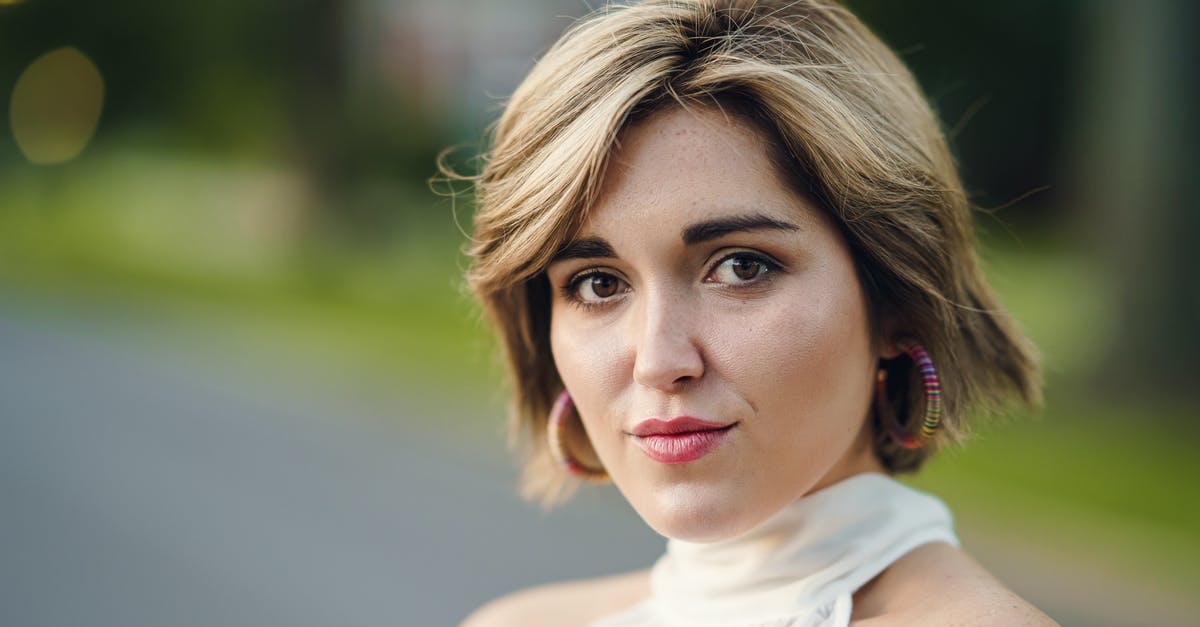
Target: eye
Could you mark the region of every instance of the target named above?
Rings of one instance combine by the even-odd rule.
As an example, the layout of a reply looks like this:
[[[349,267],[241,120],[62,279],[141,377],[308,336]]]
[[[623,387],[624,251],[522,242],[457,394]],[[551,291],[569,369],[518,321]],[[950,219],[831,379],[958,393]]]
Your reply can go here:
[[[765,275],[778,269],[778,264],[758,255],[743,252],[730,255],[721,260],[704,280],[711,282],[734,285],[752,283],[760,279]]]
[[[591,271],[575,276],[564,290],[568,298],[583,305],[600,305],[626,290],[625,282],[614,275],[599,271]]]

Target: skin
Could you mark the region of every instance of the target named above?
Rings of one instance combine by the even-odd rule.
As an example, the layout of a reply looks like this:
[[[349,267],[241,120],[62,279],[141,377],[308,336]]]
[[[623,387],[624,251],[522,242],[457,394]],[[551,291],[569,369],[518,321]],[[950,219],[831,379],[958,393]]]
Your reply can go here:
[[[897,357],[897,348],[873,344],[866,302],[848,249],[834,225],[812,203],[791,189],[769,163],[763,140],[755,129],[714,109],[665,109],[626,130],[609,166],[600,198],[576,241],[587,243],[547,269],[552,288],[551,346],[559,373],[573,399],[595,454],[636,511],[660,534],[694,542],[736,537],[805,494],[863,471],[884,471],[871,446],[870,407],[877,361]],[[1052,625],[1056,623],[1005,588],[963,551],[943,543],[930,543],[903,556],[855,594],[852,622],[857,625]],[[467,618],[463,627],[586,625],[649,596],[649,570],[603,578],[555,584],[518,592],[487,604]],[[721,446],[700,460],[677,465],[653,461],[634,442],[628,431],[641,420],[683,415],[735,425]],[[680,234],[698,223],[731,218],[765,218],[785,226],[735,230],[688,244]]]
[[[1058,625],[1055,621],[1004,587],[969,556],[956,548],[942,543],[932,543],[917,548],[896,562],[855,594],[851,625],[858,627],[883,627],[945,625],[969,625],[973,627],[1040,627]],[[498,599],[482,607],[467,618],[461,627],[557,627],[584,626],[636,603],[649,595],[649,570],[581,581],[552,584],[518,592]]]
[[[779,177],[756,130],[715,110],[673,108],[626,130],[612,159],[600,195],[576,241],[590,244],[549,265],[547,274],[552,287],[551,346],[559,374],[573,399],[593,449],[615,484],[645,521],[661,535],[695,542],[730,538],[746,531],[810,491],[867,470],[883,471],[871,448],[868,425],[874,379],[879,360],[896,354],[873,346],[867,306],[849,249],[829,218]],[[630,431],[647,418],[669,419],[684,415],[733,426],[715,452],[690,463],[666,464],[647,457]],[[684,237],[689,228],[732,220],[743,226],[709,237]]]

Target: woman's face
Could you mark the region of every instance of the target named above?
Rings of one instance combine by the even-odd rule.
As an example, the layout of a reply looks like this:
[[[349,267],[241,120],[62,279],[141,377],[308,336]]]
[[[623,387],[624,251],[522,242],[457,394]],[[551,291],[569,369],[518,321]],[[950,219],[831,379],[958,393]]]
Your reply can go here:
[[[624,131],[609,166],[598,201],[576,239],[564,248],[547,270],[552,289],[551,345],[555,362],[600,461],[627,499],[652,528],[665,536],[694,541],[719,540],[745,532],[805,493],[865,470],[883,470],[873,453],[868,419],[878,359],[896,354],[872,347],[867,307],[849,250],[834,225],[811,203],[796,193],[776,174],[759,133],[716,109],[671,109],[656,113]]]

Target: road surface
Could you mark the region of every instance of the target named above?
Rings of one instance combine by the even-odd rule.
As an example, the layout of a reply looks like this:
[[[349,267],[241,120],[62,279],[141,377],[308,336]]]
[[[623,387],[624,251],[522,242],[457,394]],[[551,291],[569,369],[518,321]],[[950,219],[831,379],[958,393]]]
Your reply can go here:
[[[164,332],[127,315],[111,319],[85,308],[47,309],[0,295],[0,625],[27,627],[122,626],[451,626],[488,598],[536,583],[644,568],[661,550],[664,541],[646,528],[610,488],[589,492],[548,516],[513,496],[514,470],[498,438],[454,436],[465,412],[486,411],[400,389],[369,396],[310,369],[280,370],[199,357],[215,330]],[[1033,564],[1001,545],[980,553],[983,562],[1066,625],[1184,624],[1186,609],[1153,617],[1137,602],[1164,609],[1121,582],[1101,585],[1061,564]]]
[[[514,469],[495,442],[453,442],[414,425],[438,421],[426,404],[406,403],[402,393],[372,404],[312,381],[284,384],[192,360],[159,341],[141,342],[127,331],[4,304],[0,309],[0,625],[8,626],[424,626],[451,625],[488,598],[532,583],[639,568],[660,551],[663,543],[611,495],[590,493],[571,507],[546,515],[513,497]],[[458,408],[438,406],[449,421]]]

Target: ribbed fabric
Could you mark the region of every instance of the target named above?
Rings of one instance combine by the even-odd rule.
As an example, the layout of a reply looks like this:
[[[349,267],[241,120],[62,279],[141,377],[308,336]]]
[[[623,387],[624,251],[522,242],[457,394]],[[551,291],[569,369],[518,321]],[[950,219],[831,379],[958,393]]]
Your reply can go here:
[[[651,597],[629,609],[594,622],[591,627],[839,627],[849,624],[854,592],[912,549],[929,542],[945,542],[958,546],[950,512],[939,499],[906,486],[881,473],[861,473],[799,499],[752,530],[736,538],[712,543],[694,543],[669,539],[666,553],[656,562],[651,575]]]

